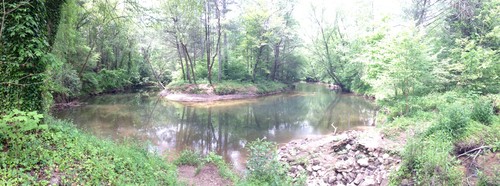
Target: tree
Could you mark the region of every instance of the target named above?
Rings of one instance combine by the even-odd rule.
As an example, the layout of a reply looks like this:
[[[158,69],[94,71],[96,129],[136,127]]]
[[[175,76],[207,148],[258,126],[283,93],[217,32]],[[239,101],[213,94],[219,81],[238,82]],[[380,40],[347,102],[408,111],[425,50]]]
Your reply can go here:
[[[28,111],[37,111],[42,112],[46,111],[47,105],[45,104],[47,93],[47,88],[44,83],[46,78],[45,72],[47,67],[51,62],[48,53],[50,44],[53,43],[54,35],[54,30],[57,30],[59,18],[60,5],[65,2],[61,0],[51,0],[47,1],[37,0],[32,1],[2,1],[1,6],[2,10],[0,13],[2,18],[0,28],[0,37],[1,41],[0,54],[0,85],[0,94],[5,96],[0,103],[1,108],[0,113],[4,113],[12,109],[16,109]]]

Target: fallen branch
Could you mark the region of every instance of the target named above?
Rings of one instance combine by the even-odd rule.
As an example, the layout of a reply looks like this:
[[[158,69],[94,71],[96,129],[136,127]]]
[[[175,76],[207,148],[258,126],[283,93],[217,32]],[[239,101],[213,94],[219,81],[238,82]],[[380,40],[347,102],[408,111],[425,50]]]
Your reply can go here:
[[[459,155],[458,154],[457,158],[462,156],[467,155],[472,152],[479,150],[480,151],[484,149],[490,149],[493,147],[489,146],[482,146],[475,148]]]
[[[333,134],[335,135],[337,130],[337,127],[334,126],[334,121],[332,124],[331,122],[331,126],[335,129],[334,130]]]

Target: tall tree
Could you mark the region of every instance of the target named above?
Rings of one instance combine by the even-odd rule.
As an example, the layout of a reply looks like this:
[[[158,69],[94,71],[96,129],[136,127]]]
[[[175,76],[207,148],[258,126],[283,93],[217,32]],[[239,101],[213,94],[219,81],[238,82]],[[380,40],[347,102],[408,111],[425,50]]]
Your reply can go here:
[[[53,30],[57,30],[59,19],[58,15],[61,5],[64,1],[57,0],[46,1],[39,0],[29,1],[5,0],[1,2],[1,12],[0,37],[1,41],[0,48],[0,94],[5,95],[0,102],[0,114],[15,109],[44,112],[47,108],[45,102],[46,98],[45,73],[47,67],[51,62],[47,55],[50,45],[46,45],[53,43]]]

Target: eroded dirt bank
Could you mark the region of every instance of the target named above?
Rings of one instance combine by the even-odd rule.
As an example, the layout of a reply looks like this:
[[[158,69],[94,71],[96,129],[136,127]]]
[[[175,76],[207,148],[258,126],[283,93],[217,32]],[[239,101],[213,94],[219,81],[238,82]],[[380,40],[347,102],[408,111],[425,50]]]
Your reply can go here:
[[[307,177],[306,185],[360,185],[364,186],[375,185],[387,185],[389,180],[389,174],[398,168],[401,161],[399,157],[393,154],[394,149],[400,148],[400,144],[387,140],[374,128],[363,131],[348,131],[335,135],[330,135],[314,137],[292,141],[282,146],[279,151],[280,161],[285,162],[289,165],[289,175],[297,179],[301,172]]]

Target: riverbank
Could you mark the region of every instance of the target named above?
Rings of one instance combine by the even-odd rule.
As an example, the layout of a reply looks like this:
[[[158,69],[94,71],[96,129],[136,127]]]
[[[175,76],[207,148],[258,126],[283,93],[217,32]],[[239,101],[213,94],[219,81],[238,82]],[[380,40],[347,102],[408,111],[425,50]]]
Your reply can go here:
[[[225,82],[211,84],[192,84],[180,82],[175,82],[168,85],[165,90],[161,91],[158,95],[172,101],[187,102],[208,102],[230,100],[248,99],[277,94],[291,89],[294,87],[282,83],[271,81],[261,81],[256,83],[246,82],[227,81]]]
[[[177,185],[176,165],[167,162],[165,158],[151,153],[145,148],[132,142],[118,144],[109,140],[104,140],[77,130],[71,123],[51,118],[45,118],[43,124],[41,121],[43,116],[34,112],[28,113],[19,111],[15,111],[10,114],[0,117],[0,185],[68,185],[72,184],[83,185],[112,185],[135,184],[158,185]]]

